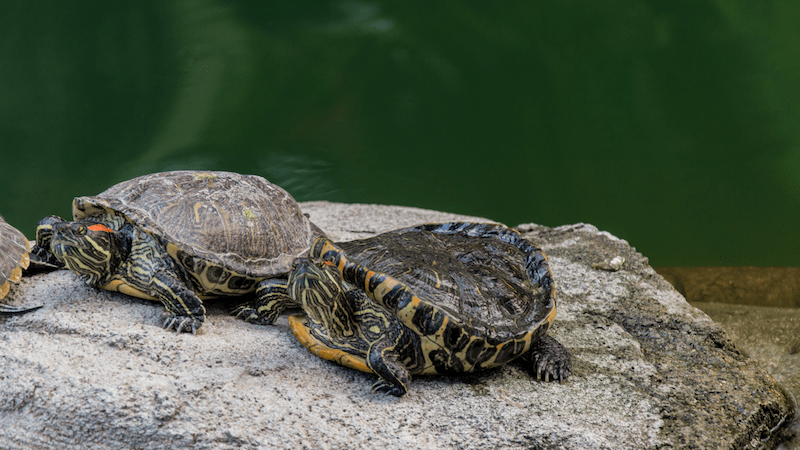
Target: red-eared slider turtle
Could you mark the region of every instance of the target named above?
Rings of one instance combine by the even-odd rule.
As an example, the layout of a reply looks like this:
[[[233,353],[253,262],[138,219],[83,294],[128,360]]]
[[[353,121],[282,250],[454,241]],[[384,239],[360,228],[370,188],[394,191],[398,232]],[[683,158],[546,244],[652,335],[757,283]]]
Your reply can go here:
[[[223,172],[175,171],[146,175],[118,184],[96,196],[75,198],[73,202],[73,223],[52,215],[41,220],[37,229],[37,245],[50,252],[68,268],[82,275],[88,284],[142,298],[161,301],[169,314],[163,327],[180,331],[195,331],[205,321],[205,310],[201,299],[256,293],[256,300],[237,309],[238,315],[256,323],[264,320],[258,313],[260,302],[269,295],[273,283],[286,284],[285,278],[279,282],[275,278],[285,276],[293,260],[307,252],[310,245],[322,232],[302,213],[294,199],[284,190],[261,177]]]
[[[335,244],[326,238],[317,238],[306,258],[296,259],[288,279],[288,295],[300,304],[307,316],[290,316],[292,330],[301,343],[319,356],[358,370],[375,373],[382,378],[373,385],[372,390],[400,396],[406,393],[411,375],[468,372],[494,367],[522,357],[539,379],[562,381],[571,374],[571,355],[561,344],[545,334],[556,316],[556,299],[553,281],[545,256],[538,247],[524,239],[515,231],[499,224],[449,223],[419,226],[385,233],[372,238]]]
[[[30,245],[24,234],[9,224],[0,215],[0,299],[4,299],[8,294],[12,283],[18,283],[21,278],[23,270],[27,269],[30,263]],[[31,311],[39,308],[44,305],[22,306],[13,306],[0,302],[0,314],[16,314]]]

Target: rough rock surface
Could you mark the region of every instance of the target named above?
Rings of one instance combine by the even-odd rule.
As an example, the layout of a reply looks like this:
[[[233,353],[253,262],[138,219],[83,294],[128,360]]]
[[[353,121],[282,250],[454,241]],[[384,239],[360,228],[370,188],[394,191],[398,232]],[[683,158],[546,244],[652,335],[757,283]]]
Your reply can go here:
[[[65,270],[22,280],[13,302],[44,301],[45,307],[32,313],[0,319],[0,448],[62,449],[66,448],[217,449],[240,448],[573,448],[769,448],[793,415],[791,402],[762,367],[739,352],[718,325],[690,305],[625,242],[591,226],[582,224],[551,228],[528,225],[519,228],[544,249],[553,270],[560,303],[553,335],[573,352],[573,376],[564,384],[535,382],[521,366],[514,364],[474,375],[417,377],[403,399],[369,392],[374,376],[343,368],[315,357],[292,338],[285,317],[272,327],[251,325],[226,315],[226,302],[209,302],[209,317],[198,335],[177,334],[160,329],[161,305],[87,287]],[[335,240],[360,238],[412,224],[473,218],[411,208],[312,202],[300,205]],[[619,272],[603,271],[591,266],[618,256],[626,259]]]

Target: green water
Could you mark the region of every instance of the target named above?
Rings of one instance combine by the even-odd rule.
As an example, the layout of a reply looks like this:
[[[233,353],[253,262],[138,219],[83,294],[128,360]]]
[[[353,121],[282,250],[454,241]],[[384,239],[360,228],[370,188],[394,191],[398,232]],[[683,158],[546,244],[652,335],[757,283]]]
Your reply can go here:
[[[658,266],[731,265],[800,266],[800,78],[800,2],[703,1],[535,2],[279,2],[209,0],[205,1],[80,2],[4,2],[0,8],[0,213],[31,237],[37,220],[48,213],[69,216],[72,197],[98,193],[114,183],[143,173],[180,168],[218,169],[260,174],[286,188],[299,200],[401,204],[487,217],[512,225],[528,221],[552,226],[586,221],[627,240]]]

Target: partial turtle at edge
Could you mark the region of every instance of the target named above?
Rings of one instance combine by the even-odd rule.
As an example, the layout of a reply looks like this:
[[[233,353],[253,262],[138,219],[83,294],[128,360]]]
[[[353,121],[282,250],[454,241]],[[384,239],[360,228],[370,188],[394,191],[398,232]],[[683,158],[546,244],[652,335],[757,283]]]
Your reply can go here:
[[[0,300],[5,299],[11,288],[12,283],[18,283],[22,277],[23,271],[30,266],[30,245],[23,233],[9,224],[0,215]],[[44,304],[15,306],[0,302],[0,314],[16,314],[28,312],[41,308]]]

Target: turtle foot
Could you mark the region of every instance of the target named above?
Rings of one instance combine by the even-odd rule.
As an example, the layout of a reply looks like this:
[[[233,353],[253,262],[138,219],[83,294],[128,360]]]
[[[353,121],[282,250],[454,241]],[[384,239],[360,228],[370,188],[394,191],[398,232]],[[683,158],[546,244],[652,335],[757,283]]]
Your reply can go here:
[[[204,317],[199,318],[188,316],[169,315],[165,320],[162,326],[166,330],[174,330],[178,333],[185,332],[190,332],[195,335],[197,329],[204,323]]]
[[[38,245],[34,245],[30,253],[30,265],[25,271],[26,274],[32,274],[57,270],[65,267],[64,263],[60,262],[53,254]]]
[[[372,392],[379,393],[385,393],[393,395],[397,397],[401,397],[406,393],[406,389],[404,387],[395,385],[384,379],[380,379],[380,380],[373,384],[371,388]]]
[[[234,308],[231,312],[232,315],[247,322],[259,325],[272,325],[277,318],[277,315],[272,316],[259,313],[258,309],[248,304],[242,304]]]
[[[568,350],[552,337],[545,335],[532,345],[528,358],[531,364],[530,369],[536,376],[540,380],[547,382],[552,381],[557,381],[562,382],[571,375],[571,356]]]

